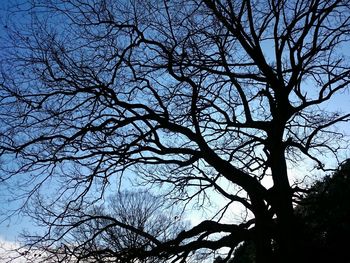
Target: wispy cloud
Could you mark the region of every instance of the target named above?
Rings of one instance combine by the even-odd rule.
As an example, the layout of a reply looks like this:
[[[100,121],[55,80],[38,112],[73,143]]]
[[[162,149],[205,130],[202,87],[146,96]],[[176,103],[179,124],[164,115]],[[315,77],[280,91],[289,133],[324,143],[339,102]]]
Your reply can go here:
[[[20,244],[15,242],[6,240],[2,237],[0,235],[0,262],[5,263],[20,263],[37,262],[35,259],[34,255],[32,255],[20,247]]]

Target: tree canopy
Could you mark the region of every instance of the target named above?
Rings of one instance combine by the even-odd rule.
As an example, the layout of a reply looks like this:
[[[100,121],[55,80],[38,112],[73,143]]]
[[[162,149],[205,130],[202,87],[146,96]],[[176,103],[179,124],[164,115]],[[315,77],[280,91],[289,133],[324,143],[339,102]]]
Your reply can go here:
[[[296,208],[296,214],[298,225],[301,230],[300,233],[303,237],[299,241],[297,252],[299,258],[298,262],[333,262],[344,263],[349,262],[350,256],[348,252],[350,246],[346,241],[350,233],[350,207],[348,203],[350,192],[350,161],[348,160],[341,165],[337,171],[315,182],[307,192],[301,199]],[[250,241],[244,243],[236,249],[233,258],[228,262],[233,263],[245,262],[244,263],[255,263],[254,252],[254,244]]]
[[[305,239],[301,243],[300,250],[306,259],[313,260],[316,262],[348,262],[350,259],[349,252],[349,246],[346,240],[350,233],[350,207],[347,201],[350,197],[350,160],[342,164],[339,168],[332,176],[328,176],[314,184],[314,186],[310,189],[310,193],[306,195],[296,209],[296,213],[300,219]]]
[[[332,160],[340,162],[349,147],[345,134],[337,130],[335,125],[350,121],[350,112],[332,111],[326,106],[348,90],[350,82],[349,58],[344,51],[349,43],[350,23],[350,2],[346,0],[271,0],[266,1],[194,0],[189,1],[153,0],[32,0],[13,7],[4,23],[8,36],[1,42],[0,113],[0,129],[1,181],[4,187],[14,189],[15,198],[23,198],[22,211],[32,211],[35,206],[45,207],[47,216],[43,220],[50,229],[58,222],[65,223],[73,212],[77,213],[102,202],[107,194],[119,187],[132,187],[125,179],[163,194],[166,199],[186,208],[194,207],[204,210],[217,200],[218,206],[200,223],[180,232],[170,240],[162,240],[143,230],[137,230],[153,244],[147,249],[127,254],[130,259],[143,259],[156,256],[171,262],[186,262],[195,254],[207,254],[228,247],[226,261],[240,243],[247,240],[254,242],[257,262],[295,262],[295,250],[300,238],[294,207],[297,196],[304,190],[295,184],[290,168],[299,167],[308,162],[322,171],[329,169]],[[29,245],[57,248],[64,237],[73,234],[75,226],[62,233],[50,231]],[[237,207],[246,212],[241,217],[227,218]],[[116,247],[107,252],[117,260],[123,255]],[[108,253],[97,248],[90,255]]]

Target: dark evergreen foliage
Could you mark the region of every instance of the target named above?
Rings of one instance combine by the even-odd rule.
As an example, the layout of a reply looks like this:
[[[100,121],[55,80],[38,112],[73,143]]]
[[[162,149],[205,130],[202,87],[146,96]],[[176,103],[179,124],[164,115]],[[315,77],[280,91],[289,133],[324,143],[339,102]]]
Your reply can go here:
[[[299,227],[298,231],[299,239],[295,253],[297,254],[298,262],[313,263],[329,263],[333,262],[340,263],[346,263],[350,262],[350,244],[348,241],[350,235],[350,162],[348,159],[334,174],[327,176],[313,185],[309,192],[301,201],[295,210]],[[255,248],[253,242],[245,242],[235,250],[234,257],[229,263],[254,263]]]

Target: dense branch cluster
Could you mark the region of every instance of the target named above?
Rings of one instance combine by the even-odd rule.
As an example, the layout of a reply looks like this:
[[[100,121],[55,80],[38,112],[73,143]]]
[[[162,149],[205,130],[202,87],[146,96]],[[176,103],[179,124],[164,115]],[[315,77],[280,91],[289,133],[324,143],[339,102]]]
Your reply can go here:
[[[229,247],[227,259],[243,240],[255,241],[259,263],[290,258],[296,238],[293,226],[293,199],[299,187],[292,188],[287,166],[309,160],[318,168],[326,170],[325,158],[341,159],[340,155],[347,147],[344,134],[332,128],[336,124],[350,121],[350,113],[325,111],[326,103],[347,89],[350,83],[350,66],[344,48],[349,44],[350,22],[350,2],[345,0],[320,1],[316,0],[239,1],[219,0],[167,1],[58,0],[36,1],[14,8],[6,25],[8,36],[1,55],[0,126],[1,182],[16,187],[25,198],[24,209],[30,211],[32,206],[43,209],[36,219],[50,226],[49,234],[31,239],[31,245],[57,252],[61,240],[78,230],[86,234],[80,240],[100,239],[116,226],[150,241],[152,246],[126,253],[128,258],[157,257],[183,263],[199,251],[206,253]],[[158,239],[158,234],[137,228],[126,219],[105,216],[97,213],[93,219],[90,214],[110,191],[109,187],[117,181],[124,187],[123,177],[131,178],[135,183],[156,189],[180,206],[195,205],[203,208],[218,197],[220,205],[206,220],[190,229],[178,231],[168,240]],[[112,256],[121,259],[124,250],[115,245],[101,249],[95,242],[95,247],[84,250],[69,248],[77,258]],[[239,222],[224,222],[225,216],[236,206],[245,208],[248,216]],[[93,222],[94,234],[79,228],[86,220]],[[30,14],[19,19],[22,25],[13,22],[24,14]],[[271,181],[271,187],[262,182],[267,179]]]

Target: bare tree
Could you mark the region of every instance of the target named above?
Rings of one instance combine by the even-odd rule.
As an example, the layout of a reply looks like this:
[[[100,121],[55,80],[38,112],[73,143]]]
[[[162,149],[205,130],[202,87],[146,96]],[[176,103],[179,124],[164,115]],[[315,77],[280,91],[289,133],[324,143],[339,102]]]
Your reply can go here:
[[[17,250],[28,258],[33,258],[33,254],[40,255],[35,257],[35,262],[118,262],[132,263],[137,262],[142,263],[153,262],[160,263],[166,261],[158,257],[136,258],[144,252],[150,251],[155,247],[154,240],[164,243],[173,239],[181,232],[185,230],[187,223],[180,218],[179,213],[174,207],[169,207],[163,199],[153,195],[147,191],[131,192],[118,192],[112,196],[107,204],[86,209],[81,207],[77,210],[66,211],[64,220],[58,220],[42,201],[34,207],[35,211],[29,212],[38,224],[45,225],[48,229],[45,237],[28,233],[25,237],[30,247],[22,247]],[[43,241],[59,242],[54,246],[48,246]]]
[[[294,262],[296,258],[295,245],[300,237],[294,223],[293,200],[301,189],[292,185],[288,167],[299,166],[309,159],[320,170],[328,170],[326,159],[337,159],[347,146],[342,133],[332,127],[336,124],[349,121],[350,113],[325,111],[326,103],[349,88],[350,68],[344,49],[349,44],[350,2],[345,0],[309,1],[285,0],[258,1],[252,0],[237,1],[213,0],[173,1],[51,0],[45,1],[33,0],[31,5],[19,6],[31,14],[28,20],[22,19],[24,25],[8,24],[9,37],[2,51],[1,108],[1,155],[4,161],[2,179],[10,184],[15,181],[24,187],[27,205],[31,203],[30,198],[50,184],[58,189],[45,205],[58,220],[65,221],[72,209],[78,210],[104,197],[110,181],[132,171],[141,183],[160,187],[164,194],[180,203],[197,205],[205,208],[215,195],[221,197],[220,206],[209,219],[165,242],[142,231],[152,243],[151,249],[128,255],[139,259],[156,256],[182,263],[196,251],[229,248],[228,259],[238,244],[245,240],[254,240],[257,262]],[[249,216],[239,222],[224,223],[223,218],[236,204],[245,207]],[[263,183],[263,179],[270,179],[272,186]],[[16,18],[19,13],[10,13]]]

